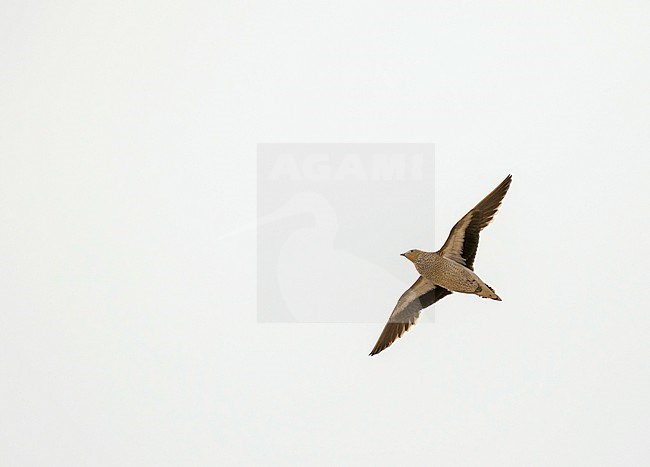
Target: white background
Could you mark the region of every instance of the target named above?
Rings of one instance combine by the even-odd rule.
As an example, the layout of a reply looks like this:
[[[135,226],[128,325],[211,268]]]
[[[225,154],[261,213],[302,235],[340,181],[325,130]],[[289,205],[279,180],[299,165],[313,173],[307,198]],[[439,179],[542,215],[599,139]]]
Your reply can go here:
[[[4,2],[1,17],[0,162],[0,465],[135,465],[640,465],[647,462],[650,412],[650,315],[646,301],[647,289],[650,126],[650,7],[647,2],[116,2]],[[454,295],[436,307],[436,324],[419,324],[383,354],[367,357],[383,325],[256,324],[254,229],[225,239],[220,236],[255,221],[255,151],[257,142],[434,142],[436,146],[436,247],[457,219],[510,171],[515,177],[501,212],[482,237],[475,269],[501,294],[501,303]],[[384,254],[394,255],[394,272],[409,281],[415,272],[396,254],[412,246],[410,233],[389,231]],[[386,305],[376,313],[388,316],[401,290],[377,290]]]

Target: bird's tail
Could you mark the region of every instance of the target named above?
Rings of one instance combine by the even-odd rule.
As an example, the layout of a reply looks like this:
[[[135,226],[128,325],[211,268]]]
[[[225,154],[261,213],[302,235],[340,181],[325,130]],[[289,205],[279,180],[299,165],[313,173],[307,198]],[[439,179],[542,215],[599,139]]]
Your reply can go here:
[[[501,301],[501,299],[495,292],[493,288],[486,284],[484,284],[485,286],[484,288],[480,288],[482,289],[476,294],[480,296],[480,297],[487,298],[499,301]]]

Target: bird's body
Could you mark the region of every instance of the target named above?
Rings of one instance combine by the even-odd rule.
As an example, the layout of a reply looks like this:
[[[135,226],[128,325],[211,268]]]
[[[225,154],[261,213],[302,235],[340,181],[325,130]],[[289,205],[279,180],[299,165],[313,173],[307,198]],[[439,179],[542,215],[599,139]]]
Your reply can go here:
[[[452,292],[475,294],[482,297],[500,300],[491,288],[480,279],[476,273],[453,260],[446,258],[439,252],[426,252],[418,251],[418,255],[414,262],[417,271],[427,280],[437,286],[440,286]]]
[[[509,188],[512,178],[509,174],[496,188],[455,224],[442,248],[436,252],[426,252],[419,250],[410,250],[402,255],[412,261],[420,275],[418,279],[399,299],[384,329],[370,355],[375,355],[389,346],[415,323],[421,310],[454,292],[473,294],[482,297],[502,301],[491,287],[484,283],[474,271],[473,265],[478,246],[480,231],[491,222]]]

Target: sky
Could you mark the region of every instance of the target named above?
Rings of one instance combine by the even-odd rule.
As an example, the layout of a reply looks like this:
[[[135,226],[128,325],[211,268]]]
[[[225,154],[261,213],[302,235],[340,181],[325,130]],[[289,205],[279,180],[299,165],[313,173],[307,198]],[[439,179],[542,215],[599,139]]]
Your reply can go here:
[[[8,2],[1,17],[0,169],[0,464],[9,466],[360,465],[644,465],[647,461],[650,412],[650,320],[646,300],[647,287],[650,126],[650,5],[644,2],[230,2],[130,2]],[[261,321],[258,284],[274,277],[258,272],[259,144],[286,145],[302,144],[434,144],[433,199],[422,199],[400,184],[402,210],[385,210],[385,227],[364,236],[365,224],[335,208],[340,228],[354,235],[333,237],[333,249],[377,266],[360,278],[345,268],[320,271],[312,287],[290,287],[301,303],[325,301],[336,308],[337,320],[268,322]],[[495,221],[482,234],[474,269],[503,298],[502,303],[454,293],[435,306],[435,319],[424,319],[391,347],[373,358],[367,356],[401,292],[418,276],[400,253],[412,248],[439,249],[452,225],[510,172],[513,184]],[[350,199],[359,209],[378,210],[380,201]],[[346,275],[351,286],[345,294],[331,293]],[[367,238],[374,248],[354,247],[355,238]]]

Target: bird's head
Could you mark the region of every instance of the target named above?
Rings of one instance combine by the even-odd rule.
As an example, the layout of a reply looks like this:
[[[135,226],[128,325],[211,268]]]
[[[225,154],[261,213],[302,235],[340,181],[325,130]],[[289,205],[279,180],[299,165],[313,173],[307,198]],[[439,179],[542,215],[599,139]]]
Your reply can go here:
[[[413,249],[401,254],[403,256],[404,256],[411,261],[415,263],[420,255],[420,254],[424,253],[422,251],[415,249]]]

